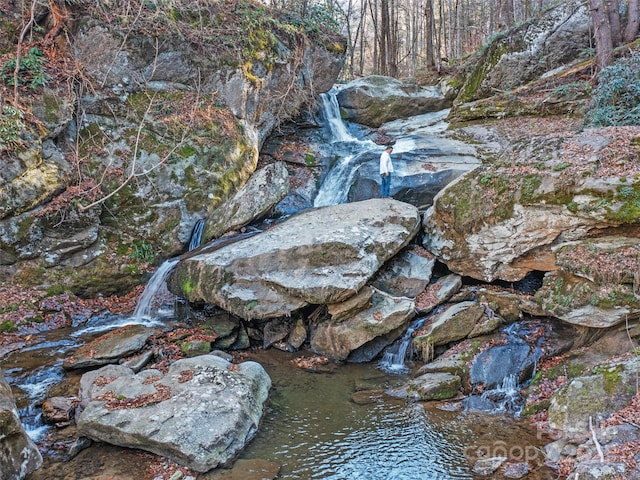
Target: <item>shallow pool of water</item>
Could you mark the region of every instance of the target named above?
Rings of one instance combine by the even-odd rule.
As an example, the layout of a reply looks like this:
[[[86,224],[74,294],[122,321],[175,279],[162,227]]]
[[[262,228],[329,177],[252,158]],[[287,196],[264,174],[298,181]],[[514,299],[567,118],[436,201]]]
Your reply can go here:
[[[476,478],[471,469],[477,457],[506,456],[512,461],[527,461],[534,468],[542,465],[543,459],[538,445],[544,443],[526,423],[512,418],[441,410],[434,405],[394,398],[383,393],[386,388],[403,382],[406,378],[383,373],[373,364],[345,364],[329,372],[315,373],[293,367],[290,363],[291,355],[272,351],[259,354],[256,359],[262,363],[272,378],[273,386],[267,411],[259,432],[240,457],[244,459],[267,459],[281,465],[280,479],[367,480],[467,479]],[[361,390],[357,397],[366,401],[353,402],[353,394]]]

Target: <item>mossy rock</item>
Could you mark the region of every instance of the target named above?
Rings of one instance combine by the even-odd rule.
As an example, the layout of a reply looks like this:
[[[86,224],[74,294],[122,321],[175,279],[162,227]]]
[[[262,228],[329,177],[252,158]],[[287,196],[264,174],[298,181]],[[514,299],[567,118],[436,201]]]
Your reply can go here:
[[[561,431],[567,438],[575,440],[584,440],[590,436],[590,429],[589,424],[590,418],[594,425],[598,425],[600,420],[628,405],[636,393],[637,377],[640,373],[640,357],[633,357],[625,362],[617,362],[599,365],[593,369],[591,374],[575,378],[553,395],[549,409],[549,424],[551,428]]]

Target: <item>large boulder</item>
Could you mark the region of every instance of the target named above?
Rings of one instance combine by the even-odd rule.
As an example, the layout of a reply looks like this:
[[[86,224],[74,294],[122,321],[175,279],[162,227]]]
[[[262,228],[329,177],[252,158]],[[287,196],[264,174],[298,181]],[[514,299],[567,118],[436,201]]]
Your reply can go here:
[[[223,247],[213,252],[206,252],[186,258],[178,263],[168,280],[168,286],[171,291],[191,302],[200,301],[217,305],[241,318],[256,319],[283,316],[310,304],[338,303],[355,294],[369,281],[382,265],[411,241],[419,228],[419,215],[416,207],[390,199],[373,199],[366,201],[338,205],[305,211],[257,235]]]
[[[93,439],[125,447],[143,449],[171,459],[198,472],[206,472],[233,459],[256,434],[272,382],[259,363],[251,362],[233,364],[215,355],[202,355],[197,357],[175,361],[165,375],[156,370],[145,370],[138,374],[123,366],[110,365],[82,376],[79,395],[81,412],[77,420],[78,433]]]
[[[343,321],[328,320],[319,324],[311,337],[311,348],[317,353],[335,360],[346,360],[356,362],[364,362],[372,360],[387,346],[400,337],[407,327],[414,314],[414,302],[407,298],[395,298],[382,293],[373,293],[370,307],[358,313]]]
[[[489,128],[477,137],[500,145],[505,159],[510,157],[511,167],[488,163],[456,179],[437,195],[432,206],[424,215],[423,246],[456,273],[489,282],[500,280],[511,282],[522,280],[532,272],[549,272],[542,291],[535,296],[538,306],[522,305],[522,310],[533,314],[557,316],[572,323],[592,327],[605,327],[619,322],[626,316],[633,319],[640,311],[640,305],[633,293],[633,277],[639,257],[637,239],[640,234],[640,218],[637,203],[640,182],[608,174],[614,166],[607,164],[600,175],[588,175],[608,159],[606,150],[630,143],[623,132],[592,129],[561,138],[556,134],[524,136],[522,145],[505,143],[497,130]],[[584,151],[578,159],[572,154],[577,148]],[[539,165],[535,170],[530,167],[532,163]]]
[[[253,174],[249,180],[232,198],[210,212],[207,218],[201,240],[205,242],[216,238],[229,231],[246,225],[250,222],[263,216],[289,192],[289,179],[287,170],[283,162],[278,162],[266,166]]]
[[[574,378],[553,395],[548,411],[550,427],[560,432],[563,437],[571,441],[584,441],[591,435],[590,424],[597,426],[601,420],[626,406],[637,392],[637,380],[640,373],[640,357],[633,357],[629,360],[614,362],[600,365],[594,368],[591,374]]]
[[[374,75],[356,80],[341,88],[338,94],[338,101],[346,119],[365,125],[376,128],[389,121],[445,109],[451,106],[455,93],[445,85],[444,89],[438,86],[423,87],[411,84],[404,84],[399,80],[389,77]]]
[[[588,5],[576,0],[560,3],[540,17],[529,20],[495,36],[492,41],[481,53],[480,59],[474,62],[474,66],[467,76],[456,100],[457,104],[492,96],[498,91],[507,91],[524,84],[542,75],[579,59],[582,52],[591,47],[591,21]]]
[[[21,480],[41,466],[43,459],[37,447],[25,431],[19,417],[10,387],[6,380],[2,371],[0,369],[0,469],[3,480]]]

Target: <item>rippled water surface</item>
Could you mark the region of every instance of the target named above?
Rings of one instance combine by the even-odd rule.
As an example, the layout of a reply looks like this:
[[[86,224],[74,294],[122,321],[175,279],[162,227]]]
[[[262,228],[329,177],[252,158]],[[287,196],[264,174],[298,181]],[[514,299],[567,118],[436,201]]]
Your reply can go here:
[[[342,365],[333,372],[314,373],[290,367],[285,355],[271,352],[271,360],[262,361],[274,382],[267,414],[259,432],[240,458],[247,459],[268,459],[281,465],[280,479],[371,480],[462,479],[475,478],[470,468],[477,454],[488,456],[511,451],[516,457],[535,454],[536,438],[526,425],[508,419],[484,415],[480,416],[440,410],[418,402],[410,402],[385,395],[384,388],[402,382],[403,378],[382,373],[372,364],[363,365],[353,364]],[[367,390],[369,395],[360,393],[358,397],[370,398],[369,403],[362,405],[354,402],[352,397],[357,390]]]

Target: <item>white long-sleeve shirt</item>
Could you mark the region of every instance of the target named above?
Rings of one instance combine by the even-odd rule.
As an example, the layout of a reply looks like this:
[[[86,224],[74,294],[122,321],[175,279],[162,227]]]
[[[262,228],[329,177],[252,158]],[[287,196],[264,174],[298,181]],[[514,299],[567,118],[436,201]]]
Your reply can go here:
[[[380,174],[385,174],[390,173],[394,171],[389,152],[385,151],[381,154],[380,159]]]

